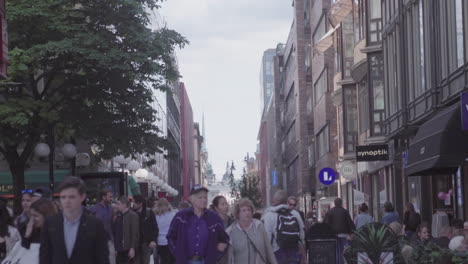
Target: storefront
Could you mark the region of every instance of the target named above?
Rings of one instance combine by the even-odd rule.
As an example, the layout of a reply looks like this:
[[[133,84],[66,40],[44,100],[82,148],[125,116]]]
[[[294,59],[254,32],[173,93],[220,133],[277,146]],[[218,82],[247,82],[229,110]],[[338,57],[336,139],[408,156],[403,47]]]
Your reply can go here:
[[[468,211],[465,204],[466,191],[463,187],[468,178],[467,170],[468,146],[468,132],[461,129],[461,117],[459,104],[454,104],[442,110],[429,120],[420,126],[408,149],[408,161],[405,169],[405,175],[408,176],[408,198],[414,204],[417,209],[420,209],[423,220],[430,221],[432,214],[438,210],[442,210],[448,213],[451,218],[455,218],[466,219]]]

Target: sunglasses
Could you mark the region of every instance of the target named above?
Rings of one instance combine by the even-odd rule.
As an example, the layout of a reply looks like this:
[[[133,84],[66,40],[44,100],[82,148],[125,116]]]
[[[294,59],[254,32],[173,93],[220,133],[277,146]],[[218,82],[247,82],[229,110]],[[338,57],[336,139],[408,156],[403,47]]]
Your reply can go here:
[[[296,206],[296,204],[294,203],[289,203],[290,206]]]
[[[34,191],[31,189],[24,189],[26,190],[22,190],[22,194],[28,193],[29,194],[33,194]]]

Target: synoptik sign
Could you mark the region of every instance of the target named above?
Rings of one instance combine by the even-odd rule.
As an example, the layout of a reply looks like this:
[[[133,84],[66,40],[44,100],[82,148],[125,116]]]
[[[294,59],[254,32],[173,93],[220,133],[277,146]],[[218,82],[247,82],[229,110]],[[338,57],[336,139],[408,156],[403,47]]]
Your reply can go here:
[[[356,161],[360,162],[361,161],[377,161],[388,160],[389,158],[389,154],[388,145],[368,145],[364,146],[356,146]]]

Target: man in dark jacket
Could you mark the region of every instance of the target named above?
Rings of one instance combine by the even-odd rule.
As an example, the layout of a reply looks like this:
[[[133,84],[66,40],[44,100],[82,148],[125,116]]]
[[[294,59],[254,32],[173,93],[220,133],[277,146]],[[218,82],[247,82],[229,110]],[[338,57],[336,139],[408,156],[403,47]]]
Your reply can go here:
[[[176,259],[176,264],[215,264],[218,259],[223,256],[226,249],[229,238],[224,229],[224,224],[221,218],[211,210],[207,210],[208,201],[207,196],[208,189],[200,185],[195,185],[190,192],[190,199],[193,206],[192,208],[182,210],[177,213],[172,221],[167,236],[169,248]]]
[[[85,263],[90,264],[109,264],[109,256],[107,242],[107,237],[102,222],[85,212],[80,204],[86,199],[85,186],[82,180],[76,177],[69,177],[59,186],[60,200],[63,210],[62,212],[46,220],[41,235],[40,260],[40,264],[81,264]]]
[[[117,206],[119,213],[114,223],[114,237],[115,249],[117,253],[117,264],[127,264],[131,263],[135,258],[139,244],[139,237],[140,233],[139,228],[139,222],[138,215],[130,209],[130,202],[127,196],[121,196],[117,202]]]
[[[156,220],[154,213],[151,209],[146,209],[146,202],[144,198],[140,195],[134,195],[134,206],[133,208],[139,217],[140,241],[135,260],[135,264],[150,264],[150,259],[151,253],[156,246],[157,239],[159,232]]]
[[[355,230],[355,226],[352,220],[348,211],[342,207],[342,199],[337,197],[334,201],[335,207],[328,212],[325,217],[324,222],[330,225],[333,231],[337,237],[337,256],[339,257],[337,263],[339,264],[343,263],[343,251],[345,244],[346,244],[350,234]]]

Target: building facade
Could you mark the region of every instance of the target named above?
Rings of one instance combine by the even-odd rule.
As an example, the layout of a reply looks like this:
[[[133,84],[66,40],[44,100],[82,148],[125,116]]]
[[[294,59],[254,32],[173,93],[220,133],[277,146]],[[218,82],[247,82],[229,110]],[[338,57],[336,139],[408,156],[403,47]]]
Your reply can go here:
[[[189,193],[195,182],[194,175],[195,177],[195,163],[194,138],[193,134],[194,126],[194,121],[192,107],[186,89],[185,84],[181,82],[180,85],[181,113],[181,138],[182,170],[183,196],[184,199],[188,199]]]

